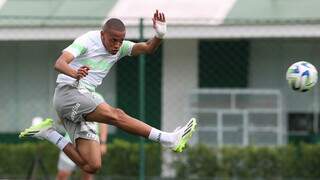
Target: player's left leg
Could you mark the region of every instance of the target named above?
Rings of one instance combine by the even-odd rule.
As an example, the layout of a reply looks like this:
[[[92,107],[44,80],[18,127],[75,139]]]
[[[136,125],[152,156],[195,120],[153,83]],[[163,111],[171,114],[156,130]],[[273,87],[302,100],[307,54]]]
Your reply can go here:
[[[51,119],[46,119],[46,120],[36,125],[34,125],[29,128],[28,128],[21,132],[19,136],[20,138],[31,137],[37,138],[43,140],[45,139],[49,141],[55,145],[61,150],[74,162],[83,170],[89,173],[95,173],[97,170],[96,166],[92,166],[86,161],[84,159],[76,148],[69,140],[65,138],[54,129],[53,124],[53,120]],[[76,127],[76,129],[82,129],[77,127]]]
[[[67,179],[71,176],[72,172],[64,170],[59,170],[56,177],[56,180],[69,180]]]
[[[93,176],[94,178],[93,174],[88,173],[84,171],[82,171],[82,180],[93,180]]]
[[[82,138],[78,138],[77,140],[76,138],[76,148],[79,153],[82,158],[83,156],[84,161],[86,161],[94,171],[94,172],[98,171],[101,167],[102,162],[101,157],[100,144],[98,141],[87,139]],[[88,178],[88,177],[92,176],[92,174],[88,172],[86,172],[85,176],[82,178],[85,179],[84,177]]]
[[[58,162],[57,164],[58,170],[56,178],[56,180],[68,180],[69,176],[70,177],[76,166],[76,164],[62,151],[60,151]]]
[[[62,122],[72,141],[79,156],[84,163],[85,161],[85,166],[79,166],[80,168],[90,174],[93,174],[100,169],[101,165],[101,157],[100,142],[98,132],[98,127],[97,123],[93,122],[86,122],[82,121],[78,123],[75,123],[71,121],[67,120],[63,120]],[[68,152],[68,150],[64,148],[64,152],[73,160],[75,160],[70,157],[71,154],[71,157],[73,153]]]

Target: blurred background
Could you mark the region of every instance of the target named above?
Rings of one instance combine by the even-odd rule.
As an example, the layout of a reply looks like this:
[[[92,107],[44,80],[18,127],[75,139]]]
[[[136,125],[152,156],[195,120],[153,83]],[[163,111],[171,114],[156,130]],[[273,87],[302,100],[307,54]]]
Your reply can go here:
[[[9,179],[54,179],[57,171],[58,148],[48,143],[32,140],[24,141],[18,140],[18,132],[31,125],[32,118],[38,117],[58,119],[51,103],[57,74],[53,68],[53,64],[64,48],[71,44],[74,39],[87,31],[100,29],[104,21],[111,17],[119,17],[127,26],[127,39],[138,42],[154,36],[151,19],[156,8],[165,13],[168,27],[166,38],[159,49],[154,54],[138,57],[125,57],[114,66],[102,85],[97,91],[104,96],[109,104],[121,108],[129,114],[165,131],[172,131],[193,117],[198,119],[199,127],[186,152],[179,154],[174,154],[156,144],[139,139],[109,125],[108,153],[104,158],[103,166],[95,179],[274,179],[320,179],[319,112],[319,86],[317,85],[310,91],[302,93],[292,91],[288,86],[285,77],[286,70],[293,63],[301,60],[310,62],[319,68],[320,62],[320,0],[196,0],[163,0],[159,1],[135,0],[0,0],[0,58],[1,62],[0,83],[0,178]],[[80,179],[79,170],[72,174],[72,179]]]

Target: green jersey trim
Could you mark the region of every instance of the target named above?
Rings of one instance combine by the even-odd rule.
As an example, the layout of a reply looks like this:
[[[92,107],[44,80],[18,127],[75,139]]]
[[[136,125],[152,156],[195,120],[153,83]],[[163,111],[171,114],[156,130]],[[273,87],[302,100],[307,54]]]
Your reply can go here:
[[[87,50],[87,48],[82,45],[75,43],[74,43],[70,45],[70,48],[72,48],[78,51],[79,55],[80,55],[84,54]]]
[[[133,42],[131,42],[126,40],[124,41],[123,42],[123,43],[120,49],[120,58],[125,57],[123,56],[131,55],[131,51],[130,51],[132,47],[131,47]]]

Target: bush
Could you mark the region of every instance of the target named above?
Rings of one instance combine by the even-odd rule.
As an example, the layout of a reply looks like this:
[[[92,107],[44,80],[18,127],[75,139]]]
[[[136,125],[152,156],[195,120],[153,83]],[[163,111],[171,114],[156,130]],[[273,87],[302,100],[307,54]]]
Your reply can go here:
[[[320,179],[320,171],[317,170],[320,165],[320,145],[301,144],[297,146],[290,145],[279,147],[225,147],[220,149],[209,147],[205,145],[199,145],[194,147],[188,148],[185,153],[177,154],[177,158],[172,166],[176,171],[177,178],[186,179],[222,177],[224,179],[230,179],[234,178],[239,179],[287,179],[299,178],[316,179]],[[19,178],[25,179],[29,171],[36,156],[41,157],[46,170],[48,171],[49,176],[54,177],[57,170],[57,162],[59,151],[54,145],[42,142],[40,143],[6,144],[0,144],[0,178],[8,178],[12,179]],[[119,177],[120,180],[126,177],[131,177],[134,179],[139,175],[139,144],[126,142],[121,140],[115,140],[108,145],[108,151],[107,155],[103,157],[103,163],[102,168],[98,173],[97,177]],[[160,176],[161,172],[161,149],[159,145],[154,143],[145,144],[146,160],[146,177]],[[43,172],[39,168],[36,174],[44,178]],[[80,173],[76,173],[77,178]]]
[[[199,177],[203,178],[210,177],[220,177],[229,179],[234,178],[254,179],[258,178],[266,179],[301,178],[320,179],[320,172],[316,170],[320,165],[320,145],[302,144],[298,146],[293,146],[291,145],[279,147],[227,147],[219,149],[212,148],[203,145],[189,149],[186,153],[175,162],[178,177]]]
[[[139,175],[139,144],[135,143],[131,143],[121,140],[116,140],[111,144],[109,145],[107,154],[104,158],[102,168],[99,173],[100,175],[115,176],[135,176],[135,177]],[[145,144],[145,158],[146,176],[159,176],[161,168],[160,147],[158,144],[151,143],[153,144]]]
[[[17,178],[26,177],[31,170],[32,164],[36,161],[36,157],[42,158],[43,165],[44,165],[46,170],[51,174],[56,173],[56,165],[58,154],[57,148],[52,145],[48,143],[25,143],[21,144],[0,144],[0,173],[1,177],[6,177]],[[41,171],[37,171],[37,175],[43,175]]]
[[[0,177],[17,178],[27,177],[33,162],[36,156],[41,157],[46,170],[48,171],[48,175],[54,177],[57,171],[57,162],[59,153],[59,149],[53,145],[46,142],[36,143],[32,143],[15,144],[0,144]],[[107,155],[103,157],[103,163],[102,168],[97,174],[101,176],[138,176],[139,168],[139,144],[118,140],[114,140],[114,142],[108,145],[108,151]],[[161,167],[160,154],[160,146],[157,144],[145,144],[146,162],[146,176],[159,176]],[[38,176],[44,177],[44,175],[40,168],[36,172]]]
[[[207,147],[203,145],[196,146],[198,147],[188,149],[186,152],[187,152],[187,156],[184,154],[179,155],[177,160],[174,164],[175,170],[176,168],[177,177],[184,179],[188,177],[211,177],[215,176],[218,171],[219,166],[218,168],[217,154],[214,149],[207,148]]]

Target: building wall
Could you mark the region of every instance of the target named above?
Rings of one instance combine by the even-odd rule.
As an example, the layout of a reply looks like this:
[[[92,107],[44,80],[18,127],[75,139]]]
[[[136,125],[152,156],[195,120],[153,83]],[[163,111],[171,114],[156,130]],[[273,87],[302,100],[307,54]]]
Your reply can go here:
[[[0,89],[1,94],[0,95],[0,133],[13,132],[17,132],[26,127],[30,126],[32,118],[36,116],[40,116],[44,118],[49,117],[57,118],[55,111],[52,105],[52,101],[57,73],[53,69],[54,62],[61,53],[61,50],[67,46],[71,41],[12,41],[8,42],[0,41],[0,60],[1,64],[0,79],[1,84]],[[107,85],[103,86],[98,90],[110,104],[115,104],[115,72],[113,68],[110,77],[105,79]]]
[[[1,41],[0,58],[2,70],[0,72],[0,80],[2,84],[0,88],[1,95],[0,112],[1,117],[0,122],[4,122],[0,128],[0,132],[5,132],[18,131],[30,124],[30,120],[35,116],[50,117],[56,117],[52,105],[52,97],[55,85],[56,73],[52,68],[55,60],[59,55],[62,49],[68,45],[71,41],[29,41],[21,42],[15,41],[7,42]],[[252,88],[280,88],[283,93],[285,101],[285,106],[288,111],[313,111],[317,98],[318,93],[315,93],[319,86],[316,86],[313,91],[305,93],[298,93],[294,92],[288,88],[285,78],[285,73],[288,66],[298,60],[306,60],[311,62],[318,68],[320,64],[320,46],[319,40],[287,40],[283,39],[275,40],[257,40],[250,40],[249,66],[248,85]],[[166,40],[163,45],[163,56],[161,65],[155,61],[156,66],[151,68],[158,69],[162,69],[161,77],[162,85],[162,100],[157,102],[162,104],[161,114],[162,128],[165,130],[172,131],[177,126],[189,118],[187,110],[188,104],[188,92],[192,89],[197,88],[199,84],[198,81],[198,40]],[[116,67],[114,67],[102,86],[98,90],[106,99],[108,103],[115,105],[117,100],[116,95]]]
[[[58,49],[63,45],[60,43],[56,43],[52,46],[45,42],[0,42],[1,46],[0,51],[1,68],[2,67],[0,79],[1,83],[0,92],[1,92],[0,99],[0,114],[1,120],[0,132],[6,132],[17,131],[31,124],[31,119],[36,116],[46,117],[53,114],[53,111],[50,104],[54,86],[54,82],[53,78],[56,74],[53,70],[53,63],[58,54]]]
[[[176,127],[181,126],[189,120],[190,116],[190,112],[187,111],[187,107],[189,106],[189,96],[190,90],[194,89],[198,87],[198,40],[166,40],[164,43],[163,53],[162,86],[162,129],[165,131],[173,131]],[[163,172],[162,176],[167,177],[172,177],[175,173],[169,165],[173,159],[171,150],[167,150],[162,153],[163,158],[162,171]]]
[[[187,109],[189,101],[188,96],[191,90],[198,87],[198,57],[197,50],[198,40],[166,40],[164,43],[163,70],[162,87],[162,129],[168,131],[172,131],[178,126],[182,125],[190,118]]]
[[[284,106],[289,111],[314,111],[314,103],[319,103],[317,99],[319,86],[317,84],[312,91],[303,93],[293,92],[288,86],[286,80],[286,71],[289,66],[295,62],[302,60],[311,62],[318,68],[320,64],[320,40],[314,40],[303,39],[297,40],[281,39],[275,40],[252,40],[251,43],[250,59],[249,86],[253,88],[273,88],[280,89],[283,94],[285,102]]]

